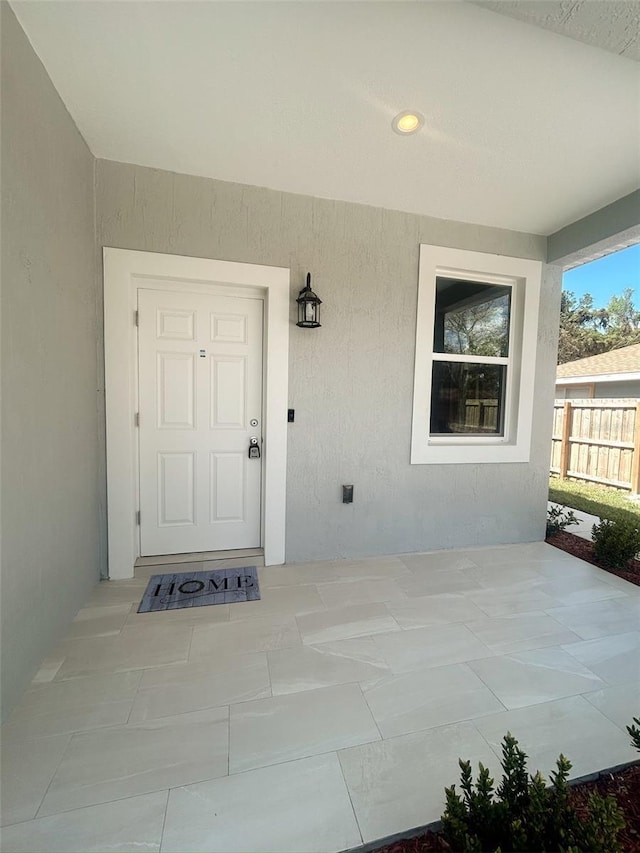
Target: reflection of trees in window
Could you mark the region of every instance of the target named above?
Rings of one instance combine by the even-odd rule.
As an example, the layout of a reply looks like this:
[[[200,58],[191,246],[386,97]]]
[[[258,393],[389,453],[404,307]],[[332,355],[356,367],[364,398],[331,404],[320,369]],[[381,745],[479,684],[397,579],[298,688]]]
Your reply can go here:
[[[444,352],[453,353],[467,353],[481,356],[498,357],[508,355],[508,336],[510,300],[509,293],[470,307],[447,311],[444,316]]]

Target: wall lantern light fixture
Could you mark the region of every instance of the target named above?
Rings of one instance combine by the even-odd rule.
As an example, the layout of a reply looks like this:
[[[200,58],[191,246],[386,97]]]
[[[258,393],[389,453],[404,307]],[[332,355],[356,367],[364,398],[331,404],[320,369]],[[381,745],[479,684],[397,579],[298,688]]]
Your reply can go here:
[[[317,328],[321,326],[320,321],[320,306],[323,302],[311,289],[311,274],[308,272],[306,280],[306,287],[301,290],[297,299],[298,309],[298,319],[297,326],[304,328]]]

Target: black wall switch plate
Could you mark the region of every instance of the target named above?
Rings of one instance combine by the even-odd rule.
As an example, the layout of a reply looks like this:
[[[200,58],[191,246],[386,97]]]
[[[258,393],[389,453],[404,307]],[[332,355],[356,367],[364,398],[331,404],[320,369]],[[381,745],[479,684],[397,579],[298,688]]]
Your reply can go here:
[[[342,502],[346,504],[353,502],[353,497],[354,485],[342,485]]]
[[[287,421],[290,423],[293,423],[295,419],[295,410],[293,409],[288,409]]]

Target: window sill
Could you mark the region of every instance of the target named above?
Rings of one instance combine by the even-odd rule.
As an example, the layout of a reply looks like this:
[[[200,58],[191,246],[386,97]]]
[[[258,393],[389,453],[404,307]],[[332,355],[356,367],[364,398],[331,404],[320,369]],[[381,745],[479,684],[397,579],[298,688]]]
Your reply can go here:
[[[471,444],[455,442],[445,444],[439,443],[432,443],[412,450],[411,465],[430,464],[482,464],[525,463],[530,461],[529,447],[516,444],[510,444],[502,441],[490,444],[484,443]]]

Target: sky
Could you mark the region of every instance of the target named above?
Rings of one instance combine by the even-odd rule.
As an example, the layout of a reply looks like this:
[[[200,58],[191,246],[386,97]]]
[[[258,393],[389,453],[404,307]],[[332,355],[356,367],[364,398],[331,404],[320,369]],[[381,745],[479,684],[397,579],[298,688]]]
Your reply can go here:
[[[563,276],[563,289],[572,291],[578,298],[586,293],[591,293],[596,308],[605,307],[612,295],[621,295],[626,288],[634,289],[634,304],[640,308],[640,244],[638,244],[565,272]]]

